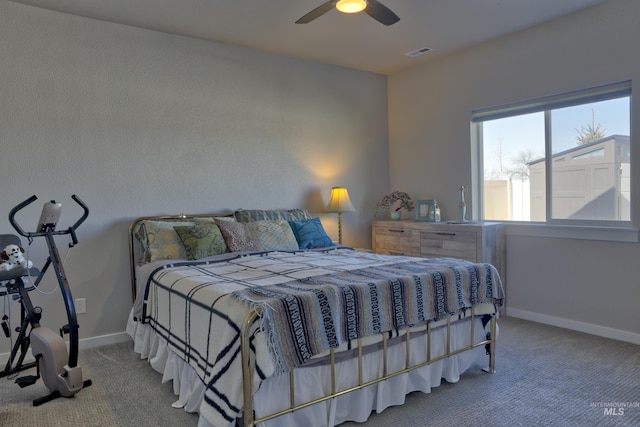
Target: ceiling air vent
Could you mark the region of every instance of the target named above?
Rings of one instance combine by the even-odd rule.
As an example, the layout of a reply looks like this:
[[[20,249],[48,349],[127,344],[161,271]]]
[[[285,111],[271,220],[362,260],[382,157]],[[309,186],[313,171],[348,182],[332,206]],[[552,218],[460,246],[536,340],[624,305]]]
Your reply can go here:
[[[423,54],[427,52],[432,50],[432,48],[424,47],[407,53],[405,55],[412,57],[418,56]]]

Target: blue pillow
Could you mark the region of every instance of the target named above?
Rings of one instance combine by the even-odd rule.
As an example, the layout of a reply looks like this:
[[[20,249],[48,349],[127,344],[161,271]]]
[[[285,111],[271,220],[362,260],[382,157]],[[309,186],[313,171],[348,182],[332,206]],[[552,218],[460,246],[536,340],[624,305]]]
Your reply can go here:
[[[309,220],[297,221],[288,221],[299,245],[300,249],[308,249],[334,246],[334,245],[330,238],[326,233],[318,217]]]

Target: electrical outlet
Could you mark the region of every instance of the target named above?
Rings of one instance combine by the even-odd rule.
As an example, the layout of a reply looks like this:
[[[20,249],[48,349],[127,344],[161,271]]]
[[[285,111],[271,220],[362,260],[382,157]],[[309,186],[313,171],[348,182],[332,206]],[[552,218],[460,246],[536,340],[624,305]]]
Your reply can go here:
[[[85,314],[86,312],[86,299],[84,298],[78,298],[80,299],[76,299],[74,305],[75,303],[76,313],[79,314]]]

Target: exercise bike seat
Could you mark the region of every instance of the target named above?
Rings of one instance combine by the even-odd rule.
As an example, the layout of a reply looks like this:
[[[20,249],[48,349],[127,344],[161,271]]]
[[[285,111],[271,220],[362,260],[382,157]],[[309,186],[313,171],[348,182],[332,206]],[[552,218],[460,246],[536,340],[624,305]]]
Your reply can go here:
[[[24,284],[22,278],[28,276],[34,279],[40,275],[39,269],[33,267],[31,268],[15,268],[5,271],[0,271],[0,296],[8,294],[16,293],[18,292],[17,288],[18,284]],[[13,244],[22,247],[20,239],[18,236],[11,234],[0,234],[0,250],[4,250],[5,246]],[[25,287],[29,291],[33,290],[34,286]]]

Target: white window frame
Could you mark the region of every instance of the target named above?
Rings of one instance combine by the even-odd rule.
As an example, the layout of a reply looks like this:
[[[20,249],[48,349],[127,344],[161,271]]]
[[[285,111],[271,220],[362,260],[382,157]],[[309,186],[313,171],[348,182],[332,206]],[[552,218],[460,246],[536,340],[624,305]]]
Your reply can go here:
[[[591,88],[492,107],[473,110],[471,114],[471,125],[472,175],[473,217],[483,219],[484,207],[483,183],[484,179],[483,150],[482,140],[483,136],[482,123],[486,121],[538,112],[545,112],[545,132],[546,222],[526,221],[506,221],[507,230],[518,230],[513,234],[538,236],[580,238],[588,239],[638,242],[640,237],[637,229],[633,229],[632,221],[612,221],[581,219],[563,219],[551,218],[552,179],[551,174],[552,151],[549,122],[550,111],[555,109],[614,99],[629,96],[631,109],[632,81],[620,82]],[[633,196],[632,194],[631,219],[633,219]],[[639,167],[632,164],[631,173],[633,177],[633,169]],[[629,150],[634,151],[633,142]]]

